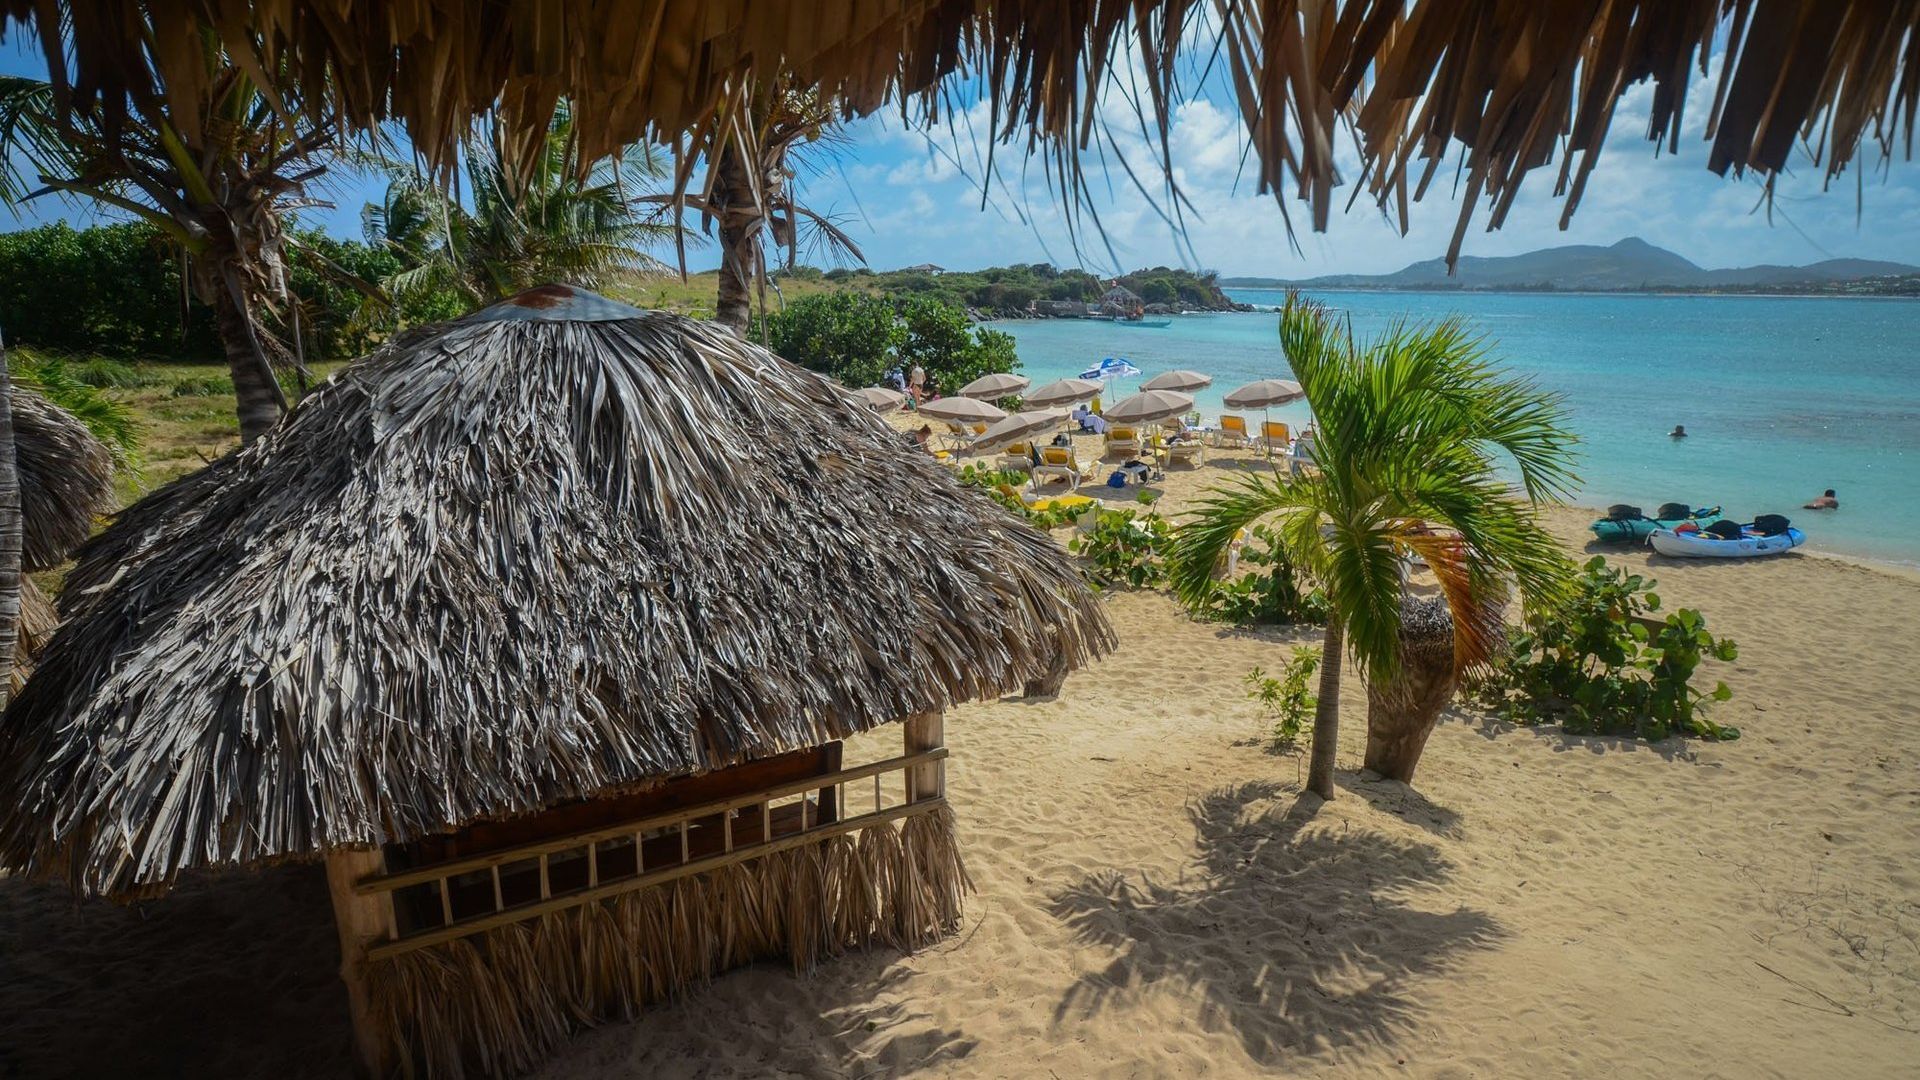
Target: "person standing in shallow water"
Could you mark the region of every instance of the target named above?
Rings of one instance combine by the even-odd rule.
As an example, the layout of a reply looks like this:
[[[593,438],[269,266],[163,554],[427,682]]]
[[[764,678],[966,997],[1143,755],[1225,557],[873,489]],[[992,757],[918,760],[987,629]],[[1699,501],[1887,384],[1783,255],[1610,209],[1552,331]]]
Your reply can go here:
[[[1826,510],[1838,510],[1838,504],[1835,489],[1826,489],[1824,494],[1803,505],[1805,509]]]
[[[1676,425],[1673,430],[1669,433],[1669,437],[1675,439],[1687,438],[1687,433],[1683,425]]]

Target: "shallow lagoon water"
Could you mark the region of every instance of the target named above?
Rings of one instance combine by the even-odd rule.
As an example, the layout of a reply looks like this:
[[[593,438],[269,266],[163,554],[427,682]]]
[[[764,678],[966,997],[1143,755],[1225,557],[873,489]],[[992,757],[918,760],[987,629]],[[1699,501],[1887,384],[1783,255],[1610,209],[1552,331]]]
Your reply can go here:
[[[1458,314],[1488,339],[1495,358],[1563,395],[1582,443],[1580,502],[1594,505],[1628,501],[1649,509],[1667,501],[1718,504],[1745,521],[1763,512],[1784,512],[1807,530],[1810,548],[1920,565],[1920,300],[1548,294],[1324,292],[1316,297],[1349,316],[1363,339],[1401,319],[1430,320]],[[1164,329],[1130,328],[1097,321],[1048,320],[995,323],[1016,337],[1026,371],[1037,383],[1077,373],[1106,356],[1125,356],[1149,376],[1176,366],[1212,373],[1215,385],[1195,396],[1211,424],[1225,392],[1246,381],[1290,374],[1277,342],[1275,314],[1262,312],[1178,316]],[[1799,510],[1801,504],[1828,487],[1837,489],[1843,509],[1830,513]],[[1285,294],[1267,290],[1228,290],[1240,302],[1277,305]],[[1304,404],[1272,410],[1273,418],[1298,423],[1308,416]],[[1676,423],[1691,433],[1684,441],[1666,437]],[[1131,380],[1116,387],[1115,397],[1138,385]]]

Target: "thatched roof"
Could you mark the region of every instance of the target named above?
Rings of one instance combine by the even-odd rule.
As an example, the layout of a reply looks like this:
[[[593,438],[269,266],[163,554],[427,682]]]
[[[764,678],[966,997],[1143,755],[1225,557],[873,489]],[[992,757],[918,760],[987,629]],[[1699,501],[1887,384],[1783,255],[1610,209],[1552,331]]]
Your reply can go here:
[[[1336,183],[1332,152],[1343,117],[1357,127],[1367,170],[1363,186],[1404,221],[1410,188],[1415,199],[1456,144],[1465,148],[1460,231],[1484,195],[1498,225],[1524,173],[1556,160],[1569,214],[1578,201],[1621,94],[1632,82],[1655,81],[1649,138],[1676,140],[1692,66],[1705,68],[1718,34],[1728,56],[1710,119],[1712,169],[1780,171],[1802,137],[1830,177],[1845,167],[1865,139],[1910,154],[1914,110],[1920,102],[1920,4],[1904,0],[1600,0],[1577,4],[1516,0],[1161,0],[970,0],[830,0],[777,6],[724,0],[640,0],[624,5],[568,0],[253,0],[249,4],[198,0],[0,0],[0,13],[35,24],[61,90],[114,111],[164,98],[180,109],[204,100],[208,87],[196,21],[260,71],[289,70],[303,83],[303,105],[360,130],[397,118],[427,160],[446,169],[475,121],[497,103],[530,169],[556,99],[571,98],[584,157],[594,160],[639,137],[717,146],[721,137],[751,138],[737,107],[755,85],[783,80],[818,89],[847,114],[865,114],[893,101],[911,118],[933,123],[977,91],[991,98],[995,134],[1026,158],[1038,142],[1051,151],[1054,183],[1085,197],[1076,155],[1097,142],[1095,97],[1113,91],[1138,108],[1141,127],[1162,139],[1191,71],[1225,71],[1242,107],[1263,191],[1299,190],[1324,228]],[[65,47],[55,14],[72,27]]]
[[[67,619],[0,731],[0,860],[67,879],[81,892],[129,895],[163,890],[182,870],[311,855],[336,846],[395,841],[825,742],[918,712],[1017,690],[1062,656],[1074,667],[1112,643],[1102,611],[1059,548],[953,478],[841,389],[713,326],[550,285],[401,341],[341,372],[261,441],[142,500],[82,551],[63,595]]]
[[[106,446],[77,418],[32,390],[15,384],[12,391],[12,408],[23,521],[23,569],[31,572],[50,569],[61,564],[91,534],[100,516],[110,511],[114,505],[113,460]]]
[[[113,463],[109,450],[74,415],[34,391],[16,384],[11,391],[17,467],[21,486],[22,532],[22,570],[33,573],[58,567],[90,534],[101,517],[114,506]],[[58,617],[52,605],[31,579],[22,577],[20,630],[16,643],[12,690],[18,690],[38,651],[57,625]]]

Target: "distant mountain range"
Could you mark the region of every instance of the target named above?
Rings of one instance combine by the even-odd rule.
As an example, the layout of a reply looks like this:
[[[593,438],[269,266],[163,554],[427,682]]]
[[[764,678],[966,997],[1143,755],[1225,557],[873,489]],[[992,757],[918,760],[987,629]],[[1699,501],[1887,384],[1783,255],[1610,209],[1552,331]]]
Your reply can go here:
[[[1831,259],[1803,266],[1762,265],[1724,269],[1706,269],[1675,253],[1634,237],[1607,246],[1568,245],[1503,257],[1462,256],[1451,277],[1442,258],[1416,262],[1395,273],[1331,275],[1295,280],[1244,277],[1221,279],[1222,286],[1385,289],[1461,289],[1495,291],[1763,291],[1777,288],[1799,292],[1857,291],[1837,287],[1867,279],[1920,276],[1920,265],[1851,258]]]

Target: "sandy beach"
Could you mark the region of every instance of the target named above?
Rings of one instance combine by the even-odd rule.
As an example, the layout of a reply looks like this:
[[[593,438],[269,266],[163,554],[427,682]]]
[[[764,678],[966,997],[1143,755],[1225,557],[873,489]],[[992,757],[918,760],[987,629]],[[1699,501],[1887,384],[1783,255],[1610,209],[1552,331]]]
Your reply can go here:
[[[1341,798],[1301,801],[1305,756],[1269,754],[1241,677],[1317,635],[1197,624],[1162,593],[1115,593],[1109,610],[1124,642],[1111,658],[1070,678],[1058,698],[980,703],[949,714],[950,790],[975,886],[962,933],[920,954],[858,953],[799,976],[775,963],[729,974],[639,1019],[583,1033],[539,1075],[550,1077],[970,1076],[1001,1077],[1321,1075],[1512,1076],[1912,1076],[1920,1047],[1920,580],[1881,568],[1798,553],[1762,563],[1696,564],[1624,552],[1609,557],[1657,577],[1667,607],[1694,606],[1740,645],[1740,659],[1715,671],[1736,693],[1715,715],[1745,732],[1730,743],[1582,738],[1455,713],[1434,734],[1414,789],[1361,775],[1364,697],[1350,680],[1343,704]],[[168,899],[130,908],[86,903],[15,880],[0,881],[0,1075],[343,1075],[350,1043],[323,874],[298,865],[192,883]],[[1242,461],[1172,474],[1161,507],[1174,514]],[[897,754],[900,734],[890,728],[848,746],[850,761]],[[1586,512],[1555,509],[1552,528],[1575,552],[1584,549]],[[1815,549],[1822,522],[1802,513]]]

